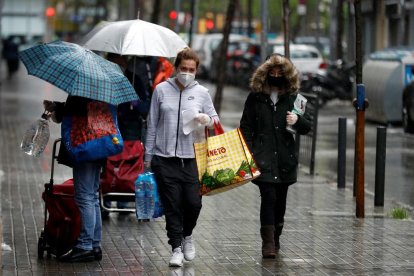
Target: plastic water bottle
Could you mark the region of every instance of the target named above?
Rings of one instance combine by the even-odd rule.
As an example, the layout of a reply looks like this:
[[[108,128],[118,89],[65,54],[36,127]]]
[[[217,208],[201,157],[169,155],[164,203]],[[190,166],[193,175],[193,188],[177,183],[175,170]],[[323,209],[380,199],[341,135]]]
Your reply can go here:
[[[152,216],[153,218],[157,218],[163,216],[164,212],[160,197],[158,190],[158,186],[156,182],[154,177],[152,176],[153,187],[154,195],[154,212]]]
[[[20,146],[23,151],[27,154],[35,157],[40,156],[43,152],[48,142],[50,135],[48,120],[46,114],[42,114],[42,117],[35,122],[29,126],[24,135]]]
[[[146,187],[146,207],[149,218],[152,218],[154,214],[155,205],[154,190],[154,181],[153,176],[149,174],[146,183],[145,181]]]
[[[146,201],[145,194],[145,183],[142,179],[138,179],[135,183],[135,195],[136,211],[136,215],[138,220],[148,219],[148,216],[146,208],[147,207],[145,201]]]

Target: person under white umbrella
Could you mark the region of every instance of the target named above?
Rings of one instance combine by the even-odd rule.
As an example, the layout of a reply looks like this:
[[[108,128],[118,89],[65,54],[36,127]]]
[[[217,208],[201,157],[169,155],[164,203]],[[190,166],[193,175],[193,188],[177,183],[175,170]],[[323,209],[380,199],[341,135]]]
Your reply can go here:
[[[141,101],[136,101],[122,104],[118,106],[118,119],[120,130],[124,140],[138,140],[145,144],[146,124],[146,120],[148,112],[153,88],[160,79],[165,80],[174,71],[173,66],[167,61],[157,57],[175,57],[178,51],[188,46],[179,35],[165,27],[137,19],[133,20],[110,22],[104,21],[100,23],[87,34],[84,37],[79,43],[90,50],[108,52],[108,57],[111,53],[123,56],[134,56],[133,60],[124,73],[131,82]],[[163,68],[168,67],[173,69],[170,71],[164,71],[156,76],[157,68]],[[120,209],[123,205],[118,202]],[[104,202],[108,206],[111,202]],[[158,64],[166,64],[166,66],[161,66]],[[161,77],[165,75],[166,78]]]
[[[187,47],[185,41],[177,34],[168,28],[138,19],[134,20],[130,20],[110,22],[104,21],[100,23],[87,34],[84,37],[79,43],[90,50],[106,52],[122,55],[130,55],[134,56],[134,60],[128,71],[132,72],[132,76],[128,76],[128,72],[126,74],[131,80],[133,86],[136,90],[142,101],[140,106],[149,107],[149,103],[150,95],[146,95],[149,89],[152,93],[154,74],[154,69],[152,65],[151,57],[160,57],[171,58],[176,56],[178,52]],[[141,65],[145,66],[147,70],[138,70],[142,76],[142,80],[135,80],[137,68],[141,68]],[[143,117],[145,121],[146,111]],[[131,110],[135,107],[131,105]]]
[[[147,56],[152,56],[172,58],[176,56],[178,52],[188,46],[180,36],[168,28],[138,19],[122,21],[110,22],[105,21],[99,24],[86,35],[79,43],[86,48],[97,51],[116,53],[122,55]]]
[[[130,20],[110,22],[104,21],[100,23],[81,39],[79,44],[91,50],[118,54],[123,56],[127,55],[134,56],[133,70],[135,70],[136,64],[136,56],[146,56],[172,58],[176,56],[178,52],[187,47],[186,42],[177,34],[173,31],[165,27],[138,19]],[[132,82],[134,87],[135,82],[133,77]],[[132,76],[135,77],[135,72]]]

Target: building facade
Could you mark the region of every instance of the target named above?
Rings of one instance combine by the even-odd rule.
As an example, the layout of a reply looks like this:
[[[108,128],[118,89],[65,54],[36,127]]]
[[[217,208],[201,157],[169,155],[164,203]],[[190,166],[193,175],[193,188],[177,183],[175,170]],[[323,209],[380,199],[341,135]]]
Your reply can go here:
[[[2,0],[1,19],[1,36],[5,38],[11,35],[19,36],[28,39],[35,37],[43,36],[45,34],[46,26],[46,22],[44,13],[45,11],[45,0]]]
[[[405,46],[414,47],[414,0],[364,0],[361,2],[361,6],[363,17],[363,42],[365,55],[374,51],[390,47]]]

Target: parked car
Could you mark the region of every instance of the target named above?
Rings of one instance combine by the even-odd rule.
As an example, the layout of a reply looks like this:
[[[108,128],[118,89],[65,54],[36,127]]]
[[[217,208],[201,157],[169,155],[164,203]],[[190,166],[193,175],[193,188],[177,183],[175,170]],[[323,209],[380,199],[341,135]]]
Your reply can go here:
[[[200,59],[199,71],[198,74],[200,77],[209,78],[211,71],[212,67],[211,65],[213,57],[213,51],[217,49],[222,39],[223,35],[222,33],[216,33],[212,34],[203,34],[195,35],[192,41],[192,49],[196,51]],[[229,38],[229,42],[241,40],[249,41],[250,39],[246,36],[238,34],[230,34]]]
[[[404,131],[410,133],[414,133],[414,48],[408,48],[400,47],[398,48],[391,48],[377,51],[369,55],[363,66],[363,83],[365,87],[366,97],[369,102],[369,106],[366,111],[366,119],[385,124],[403,124]]]
[[[330,41],[328,37],[318,37],[318,38],[314,36],[299,36],[294,38],[293,42],[297,44],[304,44],[313,46],[317,48],[321,53],[324,58],[328,58],[330,54]]]
[[[226,78],[225,76],[226,83],[242,87],[247,88],[251,77],[254,72],[261,63],[261,46],[259,43],[251,41],[243,41],[237,41],[229,42],[227,54],[226,73]],[[216,68],[219,61],[219,47],[213,52],[212,69],[210,77],[213,81],[216,80],[217,76]],[[264,56],[270,55],[273,51],[274,44],[268,44],[268,47]]]
[[[290,58],[293,63],[301,74],[311,73],[315,74],[319,74],[323,75],[326,71],[327,65],[320,52],[316,47],[308,45],[302,44],[290,44]],[[285,53],[285,49],[283,45],[275,45],[272,52],[284,55]]]
[[[259,52],[253,47],[251,42],[244,40],[238,40],[229,42],[226,57],[226,82],[230,84],[234,84],[235,74],[239,75],[243,73],[247,67],[247,63],[256,63],[256,59],[260,59],[260,50]],[[220,44],[212,53],[211,69],[209,77],[212,81],[216,80],[218,75],[217,68],[218,64],[220,60]]]

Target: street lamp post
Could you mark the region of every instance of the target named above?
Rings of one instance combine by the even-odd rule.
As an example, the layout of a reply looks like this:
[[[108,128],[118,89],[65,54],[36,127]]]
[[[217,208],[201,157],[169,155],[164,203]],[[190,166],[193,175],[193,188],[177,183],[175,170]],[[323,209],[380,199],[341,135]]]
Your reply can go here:
[[[362,83],[362,27],[361,0],[355,0],[354,4],[355,10],[355,25],[356,45],[355,49],[356,51],[356,70],[357,96],[354,100],[354,105],[356,109],[356,118],[355,141],[355,160],[354,164],[355,176],[354,183],[356,190],[356,218],[364,218],[365,214],[364,209],[364,199],[365,195],[364,190],[364,153],[365,131],[365,110],[368,106],[368,102],[365,98],[365,89]]]

